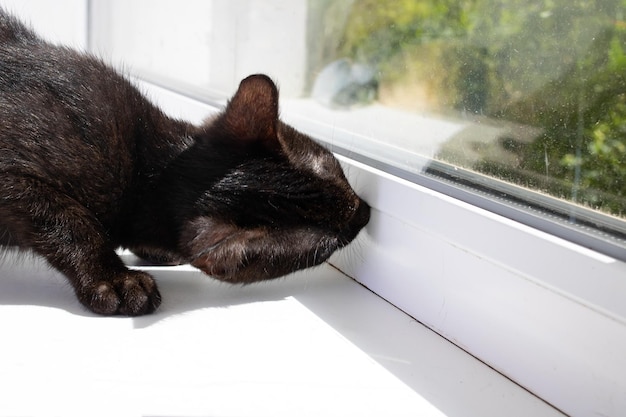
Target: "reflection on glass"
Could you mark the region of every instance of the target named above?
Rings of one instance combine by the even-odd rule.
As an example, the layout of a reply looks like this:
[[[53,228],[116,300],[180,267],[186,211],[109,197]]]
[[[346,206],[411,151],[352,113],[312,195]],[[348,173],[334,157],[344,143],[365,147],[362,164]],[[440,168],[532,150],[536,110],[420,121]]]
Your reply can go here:
[[[359,107],[378,105],[436,120],[442,128],[446,123],[461,126],[432,149],[432,156],[442,161],[619,216],[626,216],[626,8],[624,0],[460,0],[310,1],[309,56],[312,96],[325,105],[360,112]],[[399,142],[409,150],[421,149],[430,134],[438,134],[434,124],[431,131],[419,128],[399,133],[405,139],[395,139],[393,133],[377,139]],[[379,116],[374,123],[386,124],[387,120]]]

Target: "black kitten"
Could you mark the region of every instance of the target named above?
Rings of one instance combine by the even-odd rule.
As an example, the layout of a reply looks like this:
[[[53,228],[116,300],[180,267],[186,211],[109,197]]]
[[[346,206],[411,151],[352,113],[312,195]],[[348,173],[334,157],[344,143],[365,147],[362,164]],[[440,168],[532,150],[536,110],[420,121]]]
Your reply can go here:
[[[327,150],[278,119],[278,89],[268,77],[259,74],[246,78],[221,114],[199,127],[167,117],[124,78],[96,58],[45,42],[11,16],[0,12],[0,244],[33,250],[69,278],[81,303],[96,313],[138,315],[153,312],[161,302],[155,282],[148,273],[126,269],[114,249],[125,246],[141,257],[166,263],[190,263],[214,278],[234,283],[246,283],[273,278],[324,262],[335,250],[348,244],[368,222],[370,209],[351,189],[336,159]]]

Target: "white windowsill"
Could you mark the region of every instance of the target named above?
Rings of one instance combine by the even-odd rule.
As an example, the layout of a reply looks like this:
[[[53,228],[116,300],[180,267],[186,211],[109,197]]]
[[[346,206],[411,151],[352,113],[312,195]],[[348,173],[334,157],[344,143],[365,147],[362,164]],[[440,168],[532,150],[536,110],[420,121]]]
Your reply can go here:
[[[560,416],[557,411],[328,265],[275,281],[245,287],[231,286],[212,280],[189,267],[146,267],[158,279],[164,300],[157,314],[136,318],[106,318],[93,316],[80,306],[62,276],[31,257],[21,258],[9,254],[3,262],[0,284],[0,326],[3,330],[2,359],[0,366],[0,415],[129,416],[153,415],[168,416],[482,416]]]

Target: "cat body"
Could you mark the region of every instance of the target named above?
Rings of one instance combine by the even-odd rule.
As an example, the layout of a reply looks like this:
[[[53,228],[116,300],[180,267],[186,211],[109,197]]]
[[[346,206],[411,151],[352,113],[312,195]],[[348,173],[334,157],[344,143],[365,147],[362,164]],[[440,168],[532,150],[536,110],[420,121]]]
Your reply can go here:
[[[11,16],[0,10],[0,245],[30,250],[40,255],[69,279],[80,302],[95,313],[135,315],[150,313],[159,306],[161,299],[154,279],[146,272],[127,269],[115,252],[118,247],[128,248],[143,258],[169,264],[190,263],[215,278],[232,283],[247,283],[278,277],[325,261],[335,250],[349,244],[369,220],[369,206],[350,188],[336,159],[327,150],[278,119],[278,90],[270,78],[259,74],[244,79],[222,113],[198,126],[168,117],[146,99],[129,81],[95,57],[45,42]]]

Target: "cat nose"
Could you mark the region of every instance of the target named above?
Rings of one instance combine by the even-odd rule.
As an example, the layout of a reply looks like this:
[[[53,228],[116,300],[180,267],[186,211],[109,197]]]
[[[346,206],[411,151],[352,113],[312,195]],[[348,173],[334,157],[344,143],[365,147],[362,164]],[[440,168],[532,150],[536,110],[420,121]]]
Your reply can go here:
[[[350,222],[351,226],[358,230],[362,229],[369,222],[371,209],[369,205],[363,200],[359,200],[359,204]]]
[[[364,200],[359,200],[358,206],[348,223],[344,226],[340,232],[341,240],[346,244],[353,240],[358,234],[365,225],[369,222],[370,216],[370,207]]]

